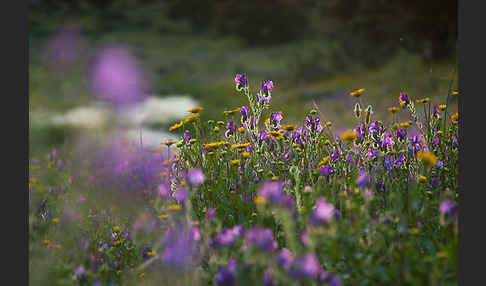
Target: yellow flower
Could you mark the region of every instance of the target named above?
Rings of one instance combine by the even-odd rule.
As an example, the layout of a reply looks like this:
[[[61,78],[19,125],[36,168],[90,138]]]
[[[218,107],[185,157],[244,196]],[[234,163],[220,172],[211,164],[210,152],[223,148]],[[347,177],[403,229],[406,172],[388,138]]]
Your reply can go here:
[[[279,140],[283,138],[283,136],[281,132],[277,131],[269,131],[268,134],[269,135],[276,139],[277,140]]]
[[[324,157],[319,163],[319,167],[320,166],[327,164],[328,160],[329,162],[330,156],[328,156]]]
[[[161,172],[160,175],[162,177],[167,177],[168,176],[168,172]]]
[[[366,89],[359,89],[350,93],[350,96],[357,97],[357,98],[360,97],[365,90]]]
[[[408,121],[400,123],[400,126],[403,127],[409,127],[410,125],[410,123],[411,122]]]
[[[443,135],[443,131],[442,130],[438,130],[440,131],[437,131],[437,135],[439,135],[439,136]]]
[[[118,245],[122,243],[120,242],[122,241],[118,240],[114,242],[113,245],[117,246]]]
[[[394,106],[393,107],[389,107],[388,110],[389,111],[393,113],[397,112],[398,110],[399,112],[399,108]]]
[[[169,128],[169,131],[172,131],[179,128],[183,125],[183,121],[179,121],[181,122],[175,124]]]
[[[47,246],[49,246],[51,242],[50,240],[43,240],[43,242],[42,243]]]
[[[257,216],[257,213],[254,212],[250,215],[253,216]]]
[[[353,130],[348,130],[350,131],[343,132],[340,137],[341,137],[342,140],[347,141],[351,141],[356,139],[357,137],[357,133]]]
[[[419,179],[423,181],[425,181],[427,178],[425,176],[421,175],[420,177],[419,175]]]
[[[185,119],[184,123],[186,123],[186,124],[191,122],[200,117],[200,114],[199,113],[195,113],[195,114],[189,116]]]
[[[442,104],[438,106],[439,110],[444,111],[447,107],[447,105],[446,104]]]
[[[230,147],[233,149],[240,149],[244,148],[251,145],[250,144],[248,141],[247,143],[239,144],[235,144]]]
[[[158,218],[162,219],[166,219],[170,216],[167,214],[162,214],[158,216],[160,217]]]
[[[175,210],[174,211],[182,209],[181,208],[181,206],[177,204],[173,204],[169,206],[168,206],[167,210],[171,211]]]
[[[326,124],[328,127],[332,126],[332,122],[328,121],[327,120]]]
[[[119,232],[120,231],[120,227],[118,226],[114,226],[113,229],[114,232]]]
[[[451,115],[451,122],[454,123],[458,123],[459,115],[457,111],[455,114]]]
[[[399,103],[400,107],[404,108],[402,107],[407,103],[404,101],[400,101]]]
[[[152,251],[149,251],[145,254],[150,257],[155,256],[156,252]]]
[[[457,95],[460,93],[457,91],[453,91],[452,90],[451,95]]]
[[[204,145],[204,148],[209,149],[215,148],[219,148],[220,146],[225,144],[227,142],[223,141],[218,141],[220,142],[215,142],[209,143]]]
[[[425,98],[416,100],[417,103],[426,103],[430,101],[430,98],[428,97]]]
[[[417,154],[417,159],[424,162],[425,163],[430,166],[435,166],[437,162],[437,158],[433,153],[420,151]]]
[[[61,244],[56,244],[52,246],[57,249],[61,249],[62,248]]]
[[[219,133],[220,129],[218,126],[215,126],[213,130],[213,131],[217,133],[218,131]]]
[[[238,130],[240,133],[243,133],[245,129],[243,128],[245,127],[239,127]]]
[[[240,160],[236,159],[235,160],[231,160],[231,165],[238,165],[240,162]]]
[[[237,108],[233,110],[223,111],[225,115],[230,115],[240,111],[241,109],[242,108]]]
[[[270,118],[267,118],[264,123],[268,125],[269,123],[270,125]]]
[[[259,205],[263,205],[266,201],[267,200],[263,197],[257,196],[255,199],[255,204]]]
[[[53,218],[51,221],[54,223],[58,223],[59,222],[59,218]]]
[[[188,112],[193,113],[197,113],[205,109],[202,107],[194,107],[196,108],[189,109]]]
[[[186,181],[184,180],[182,180],[181,183],[182,186],[186,185]]]
[[[250,153],[248,152],[244,152],[241,154],[243,158],[246,158],[250,156]]]
[[[170,139],[166,140],[160,143],[166,145],[169,147],[174,144],[178,142],[177,141],[173,139]]]
[[[292,131],[296,130],[296,126],[295,125],[287,124],[289,125],[284,125],[282,128],[283,130],[288,131]]]
[[[325,145],[330,145],[330,142],[327,138],[324,142]]]

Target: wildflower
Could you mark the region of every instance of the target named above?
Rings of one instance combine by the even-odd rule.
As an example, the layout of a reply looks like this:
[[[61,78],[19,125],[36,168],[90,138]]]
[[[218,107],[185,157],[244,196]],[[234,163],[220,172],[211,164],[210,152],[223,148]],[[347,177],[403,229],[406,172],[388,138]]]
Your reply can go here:
[[[289,124],[285,125],[281,128],[284,130],[290,132],[296,130],[296,126],[294,125]]]
[[[268,131],[270,132],[266,133],[272,137],[277,140],[281,140],[283,137],[282,133],[278,131]]]
[[[169,211],[174,211],[179,210],[181,209],[181,205],[177,204],[173,204],[171,205],[166,209]]]
[[[174,195],[174,197],[178,203],[184,203],[187,198],[187,192],[185,188],[179,187],[181,188],[178,188]]]
[[[428,97],[425,98],[416,100],[417,103],[426,103],[430,101],[430,98]]]
[[[239,159],[234,159],[236,160],[232,160],[231,163],[233,165],[237,165],[241,162],[240,161]]]
[[[433,153],[420,151],[417,154],[417,159],[424,162],[429,166],[435,166],[437,163],[437,158]]]
[[[331,167],[324,165],[322,167],[321,165],[320,171],[321,175],[327,178],[330,177],[328,176],[334,173],[334,169]]]
[[[432,113],[432,115],[438,118],[439,116],[439,110],[438,106],[434,105]]]
[[[249,108],[247,106],[243,106],[240,108],[240,112],[242,116],[241,120],[242,122],[247,120],[248,118],[249,112]]]
[[[233,229],[227,228],[223,228],[223,230],[219,233],[216,236],[216,241],[218,245],[222,246],[226,246],[230,245],[234,243],[236,239],[235,232],[234,234]]]
[[[457,111],[456,113],[450,116],[452,124],[453,123],[458,123],[459,115]]]
[[[329,162],[330,156],[327,156],[323,158],[319,163],[319,167],[321,167],[323,165],[327,164],[328,160]]]
[[[334,286],[342,286],[343,284],[340,278],[337,274],[328,273],[324,271],[322,271],[319,275],[319,281],[323,283],[328,283],[325,285]]]
[[[249,142],[241,144],[235,144],[230,147],[233,149],[244,149],[246,147],[251,145],[251,143]]]
[[[455,90],[451,92],[451,95],[459,95],[459,91]]]
[[[447,107],[447,105],[446,104],[442,104],[438,106],[439,110],[444,111]]]
[[[245,129],[243,128],[245,127],[239,127],[238,130],[238,132],[243,133]]]
[[[358,118],[360,118],[362,110],[359,104],[360,103],[356,103],[353,111],[354,111],[355,116]]]
[[[186,124],[191,122],[200,117],[200,114],[199,113],[195,113],[195,114],[189,116],[185,119],[184,123],[186,123]]]
[[[270,118],[270,123],[276,127],[276,128],[280,128],[280,123],[283,117],[282,116],[282,112],[272,112]]]
[[[357,185],[361,187],[363,187],[367,186],[370,182],[371,177],[368,173],[363,171],[358,178],[356,182]]]
[[[296,257],[293,261],[292,265],[290,267],[289,272],[292,277],[296,279],[301,279],[314,278],[318,275],[320,268],[319,262],[313,253],[309,253],[304,255]]]
[[[271,271],[267,270],[265,270],[263,280],[263,285],[266,286],[273,286],[273,276]]]
[[[260,248],[267,251],[273,251],[275,248],[275,242],[273,236],[272,230],[267,228],[262,228],[256,227],[251,229],[250,229],[247,233],[245,237],[245,242],[250,245]]]
[[[194,107],[196,108],[192,108],[188,110],[188,112],[193,113],[197,113],[205,109],[202,107]]]
[[[408,121],[404,122],[403,122],[399,124],[401,127],[409,127],[410,126],[410,122]]]
[[[120,232],[120,227],[118,226],[114,226],[113,229],[114,232]]]
[[[82,265],[80,266],[75,270],[74,274],[77,276],[82,276],[85,272],[84,266]]]
[[[292,262],[293,258],[290,251],[286,248],[282,248],[277,257],[277,261],[280,267],[287,269],[289,268]]]
[[[214,142],[205,144],[204,147],[204,148],[209,149],[218,148],[223,145],[226,144],[226,141],[217,141],[219,142]]]
[[[334,207],[330,204],[328,203],[326,199],[321,197],[316,202],[314,210],[311,215],[311,220],[312,224],[317,224],[323,222],[328,222],[332,217],[334,213]]]
[[[229,286],[234,285],[234,278],[236,275],[236,259],[232,258],[228,261],[228,262],[226,266],[221,268],[215,277],[216,284],[220,286]]]
[[[250,154],[249,152],[242,152],[242,154],[241,154],[243,158],[247,158],[251,155]]]
[[[43,242],[42,243],[47,246],[49,246],[51,242],[50,240],[43,240]]]
[[[59,222],[59,218],[52,218],[52,220],[50,220],[54,223],[58,223]]]
[[[172,131],[179,128],[183,125],[183,121],[179,121],[181,122],[175,124],[169,128],[169,131]]]
[[[208,222],[211,222],[212,221],[215,215],[216,211],[214,208],[208,208],[206,212],[206,220],[207,218]]]
[[[265,203],[266,199],[263,197],[257,196],[255,199],[255,204],[259,205],[263,205]]]
[[[341,137],[342,140],[347,141],[352,141],[356,139],[358,135],[357,134],[354,130],[350,130],[350,131],[343,132],[340,137]]]
[[[365,92],[365,89],[361,88],[363,89],[359,89],[354,91],[349,94],[351,96],[358,98]]]
[[[195,169],[191,169],[186,177],[191,185],[200,185],[205,182],[205,178],[204,174],[201,169],[197,168],[193,168]]]
[[[389,106],[388,111],[389,111],[393,113],[397,112],[398,110],[399,112],[399,108],[394,106],[390,107]]]
[[[166,219],[170,216],[167,214],[162,214],[158,216],[160,217],[158,218],[165,219]]]
[[[195,260],[197,252],[196,251],[198,239],[197,232],[192,228],[190,228],[185,225],[178,225],[178,226],[169,228],[166,234],[165,240],[166,244],[165,248],[162,254],[162,260],[166,263],[175,268],[180,270],[184,270],[188,268],[192,265]]]
[[[236,74],[235,79],[236,86],[237,90],[239,88],[248,86],[248,81],[246,77],[246,74]]]
[[[274,203],[280,203],[282,199],[283,194],[282,190],[284,185],[280,182],[270,182],[266,181],[263,185],[258,191],[258,197],[260,197],[270,201]]]
[[[455,216],[455,215],[457,211],[457,206],[455,203],[448,199],[444,199],[440,204],[439,209],[442,214],[451,216]]]
[[[408,94],[402,93],[400,92],[399,100],[401,108],[402,107],[405,105],[408,105],[410,102],[410,98],[409,100]]]
[[[235,113],[240,112],[241,108],[236,108],[236,109],[224,111],[222,112],[226,115],[231,115]]]
[[[269,94],[272,90],[274,87],[274,85],[272,81],[270,80],[264,80],[261,85],[261,89],[260,90],[262,94]]]

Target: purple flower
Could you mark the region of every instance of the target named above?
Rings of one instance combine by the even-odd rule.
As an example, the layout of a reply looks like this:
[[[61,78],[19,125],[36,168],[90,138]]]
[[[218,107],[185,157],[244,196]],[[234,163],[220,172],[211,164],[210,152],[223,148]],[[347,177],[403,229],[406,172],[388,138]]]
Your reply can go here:
[[[167,182],[162,182],[158,187],[158,192],[160,196],[166,199],[170,197],[170,192],[169,187]]]
[[[459,146],[457,138],[454,136],[452,136],[452,142],[453,146],[458,147]]]
[[[273,251],[275,248],[275,242],[273,236],[272,230],[271,229],[255,227],[255,228],[250,229],[247,233],[245,237],[245,241],[246,243],[267,251]]]
[[[293,258],[290,251],[286,248],[283,248],[279,253],[277,257],[277,261],[280,267],[287,269],[289,268],[293,260]]]
[[[439,136],[434,136],[433,141],[432,139],[432,144],[433,148],[437,147],[440,143],[440,141],[438,137]]]
[[[400,91],[400,95],[399,97],[400,101],[405,102],[405,104],[409,104],[410,102],[410,98],[409,100],[408,94],[402,93]]]
[[[406,138],[407,132],[405,129],[399,128],[401,129],[396,130],[395,132],[395,136],[403,140]]]
[[[216,275],[215,278],[217,285],[224,286],[229,286],[234,285],[234,278],[236,275],[236,259],[232,258],[231,258],[226,266],[227,267],[222,267]]]
[[[182,203],[184,203],[187,198],[187,192],[185,188],[179,187],[181,188],[178,188],[174,195],[174,199],[175,198],[177,202]]]
[[[332,174],[334,173],[334,169],[333,168],[326,165],[322,165],[324,166],[321,166],[320,171],[321,175],[327,178]]]
[[[323,283],[327,283],[327,285],[332,286],[339,286],[343,285],[343,284],[340,278],[337,274],[329,273],[325,271],[321,271],[321,272],[319,275],[319,282]]]
[[[175,268],[181,270],[186,270],[194,261],[196,253],[198,238],[193,228],[189,228],[184,225],[178,225],[177,227],[173,227],[169,228],[167,232],[165,241],[166,245],[164,250],[162,254],[162,260],[166,263]]]
[[[235,82],[237,86],[239,85],[244,86],[248,86],[248,81],[246,75],[247,74],[236,74],[235,78]]]
[[[362,171],[356,182],[357,185],[361,187],[363,187],[367,186],[370,182],[371,177],[368,173],[364,171],[364,172]]]
[[[246,121],[248,117],[249,112],[249,108],[246,106],[242,106],[240,110],[240,114],[241,112],[242,117],[241,121]]]
[[[387,131],[384,136],[383,145],[385,147],[392,147],[395,143],[391,134]]]
[[[282,182],[274,181],[276,182],[266,181],[263,185],[259,190],[258,192],[258,196],[262,197],[275,203],[280,203],[282,199],[283,195],[282,188],[283,190],[283,186]]]
[[[289,273],[293,278],[298,279],[316,278],[319,273],[320,269],[320,265],[317,259],[314,254],[308,252],[308,254],[301,256],[296,257],[293,262],[289,270]]]
[[[270,80],[264,80],[261,85],[261,89],[260,90],[262,94],[268,95],[270,91],[274,88],[274,85],[272,81]]]
[[[448,199],[444,199],[440,204],[439,208],[441,213],[445,215],[455,216],[457,212],[457,205],[452,201]]]
[[[317,224],[323,222],[327,222],[333,217],[334,213],[334,207],[329,203],[328,203],[326,199],[321,197],[316,201],[315,208],[311,215],[311,220],[312,224]]]
[[[208,208],[206,214],[206,220],[207,218],[208,222],[211,222],[212,221],[215,215],[216,211],[214,208]]]
[[[77,276],[82,276],[85,272],[84,266],[80,265],[82,266],[80,266],[75,270],[74,274]]]
[[[198,168],[195,168],[190,170],[186,178],[192,186],[193,185],[199,185],[203,184],[205,180],[205,176],[202,171],[202,170]]]
[[[271,271],[270,270],[266,270],[264,273],[263,281],[263,285],[266,286],[272,286],[273,284],[273,276]]]
[[[435,116],[438,116],[440,113],[439,108],[435,105],[434,105],[432,114]]]
[[[110,47],[100,52],[91,68],[90,78],[91,88],[95,95],[115,105],[122,105],[134,103],[140,101],[145,97],[147,88],[145,80],[145,76],[142,72],[140,65],[135,57],[127,49],[116,47]]]
[[[270,118],[270,123],[277,127],[278,128],[280,128],[280,123],[283,117],[281,112],[272,112]]]
[[[71,66],[80,56],[84,45],[84,41],[81,35],[78,31],[71,29],[63,29],[56,33],[50,41],[47,48],[47,58],[50,63],[58,67],[64,67]]]
[[[236,239],[233,229],[225,228],[221,231],[221,232],[217,234],[216,239],[217,244],[221,246],[226,246],[230,245],[234,243]]]
[[[190,142],[188,141],[191,140],[192,137],[189,135],[189,130],[185,130],[184,134],[184,138],[186,142]]]
[[[231,133],[234,133],[236,129],[234,124],[233,120],[229,120],[229,121],[226,127]]]

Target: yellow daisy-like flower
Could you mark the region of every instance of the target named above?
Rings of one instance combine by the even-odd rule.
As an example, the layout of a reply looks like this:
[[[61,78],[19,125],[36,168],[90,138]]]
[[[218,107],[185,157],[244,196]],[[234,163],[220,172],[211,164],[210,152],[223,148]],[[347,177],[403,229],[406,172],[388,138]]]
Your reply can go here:
[[[429,152],[427,152],[419,151],[417,154],[417,159],[421,161],[422,161],[429,166],[435,166],[437,163],[437,158],[433,153]]]
[[[195,114],[189,116],[185,119],[184,123],[186,123],[186,124],[191,122],[200,117],[200,114],[199,113],[195,113]]]
[[[260,205],[261,205],[265,204],[266,200],[264,197],[258,196],[255,199],[255,204]]]
[[[350,96],[357,97],[357,98],[361,96],[364,93],[365,89],[359,89],[357,90],[356,90],[350,93]]]
[[[459,115],[457,111],[455,114],[451,115],[451,122],[454,123],[458,123]]]
[[[42,243],[47,246],[49,246],[51,242],[50,240],[43,240],[43,242]]]
[[[238,159],[234,159],[236,160],[232,160],[231,163],[232,165],[236,165],[240,163],[240,160]]]
[[[59,222],[59,218],[53,218],[51,221],[54,223],[58,223]]]
[[[217,126],[215,126],[213,130],[214,132],[218,133],[220,130],[221,129]]]
[[[453,91],[452,90],[451,95],[458,95],[459,93],[459,91]]]
[[[113,229],[114,232],[119,232],[120,231],[120,227],[118,226],[114,226]]]
[[[56,244],[52,246],[57,249],[61,249],[62,248],[61,244]]]
[[[116,240],[116,241],[112,244],[116,246],[122,243],[121,242],[120,240]]]
[[[268,118],[263,122],[267,125],[270,124],[270,118]]]
[[[175,124],[169,128],[169,131],[172,131],[181,127],[182,125],[183,127],[183,121],[179,121],[181,122]]]
[[[241,154],[243,158],[248,158],[250,155],[250,153],[248,152],[244,152]]]
[[[225,141],[220,141],[218,142],[214,142],[205,144],[204,147],[204,148],[209,149],[218,148],[226,143]]]
[[[328,127],[332,126],[332,122],[328,121],[327,120],[326,124]]]
[[[327,164],[328,160],[329,162],[330,156],[327,156],[323,158],[319,163],[319,167],[323,165]]]
[[[238,132],[243,133],[245,129],[243,128],[245,127],[239,127],[238,130]]]
[[[233,110],[224,111],[222,112],[226,115],[230,115],[240,111],[241,110],[240,106],[239,108],[237,108]]]
[[[149,251],[145,254],[150,257],[157,255],[156,254],[156,252],[154,251]]]
[[[400,126],[403,127],[409,127],[410,125],[410,123],[411,122],[408,121],[400,123]]]
[[[426,103],[430,101],[430,99],[431,98],[427,97],[422,99],[417,99],[416,102],[419,103]]]
[[[419,175],[419,179],[423,181],[425,181],[427,178],[425,176],[421,175],[420,177]]]
[[[400,110],[398,107],[394,106],[390,107],[389,106],[388,111],[389,111],[393,113],[394,113]]]
[[[403,107],[406,103],[405,101],[404,101],[400,101],[399,104],[402,109]]]
[[[442,130],[438,130],[437,132],[437,136],[438,134],[439,136],[443,135],[443,131]]]
[[[268,134],[269,135],[276,139],[277,140],[279,140],[283,138],[283,134],[281,132],[277,131],[269,131]]]
[[[326,139],[324,142],[325,145],[330,145],[330,143],[331,145],[330,140]]]
[[[166,219],[170,216],[167,214],[162,214],[158,216],[160,217],[158,218],[162,219]]]
[[[196,108],[189,109],[188,112],[193,113],[197,113],[205,109],[202,107],[194,107]]]
[[[230,147],[233,149],[240,149],[244,148],[251,145],[250,144],[248,141],[247,143],[239,144],[235,144]]]
[[[444,111],[447,107],[447,105],[446,104],[442,104],[438,106],[439,110]]]
[[[181,208],[181,206],[177,204],[173,204],[169,206],[168,206],[167,210],[169,211],[173,211],[180,210]]]
[[[340,137],[341,137],[342,140],[347,141],[351,141],[356,139],[357,137],[357,133],[353,130],[348,130],[350,131],[343,132]]]
[[[257,216],[257,213],[254,212],[250,215],[254,217],[255,216]]]
[[[284,125],[282,128],[283,130],[291,132],[289,131],[293,131],[296,130],[296,126],[291,124],[286,124],[288,125]]]

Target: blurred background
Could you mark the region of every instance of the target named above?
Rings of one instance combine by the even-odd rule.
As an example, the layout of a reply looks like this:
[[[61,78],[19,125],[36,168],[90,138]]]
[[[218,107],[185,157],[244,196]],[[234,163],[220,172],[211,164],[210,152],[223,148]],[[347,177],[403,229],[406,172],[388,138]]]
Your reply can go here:
[[[283,111],[284,123],[301,124],[308,111],[316,104],[326,120],[331,120],[338,129],[352,128],[358,123],[352,114],[354,100],[347,93],[362,87],[368,91],[363,101],[373,105],[375,119],[386,121],[392,118],[385,108],[398,104],[399,92],[406,92],[413,99],[430,97],[434,104],[445,103],[448,90],[457,88],[457,0],[397,0],[393,1],[377,0],[270,0],[266,1],[152,0],[30,0],[29,17],[29,72],[30,156],[38,156],[53,148],[74,142],[81,137],[101,138],[113,133],[114,124],[127,136],[149,145],[156,145],[170,137],[168,127],[186,117],[190,108],[200,106],[205,108],[201,115],[202,119],[224,120],[223,111],[247,104],[247,100],[235,91],[234,78],[236,73],[247,73],[251,90],[256,91],[263,79],[272,79],[275,85],[272,95],[272,111]],[[453,113],[457,108],[457,98],[450,102]]]

